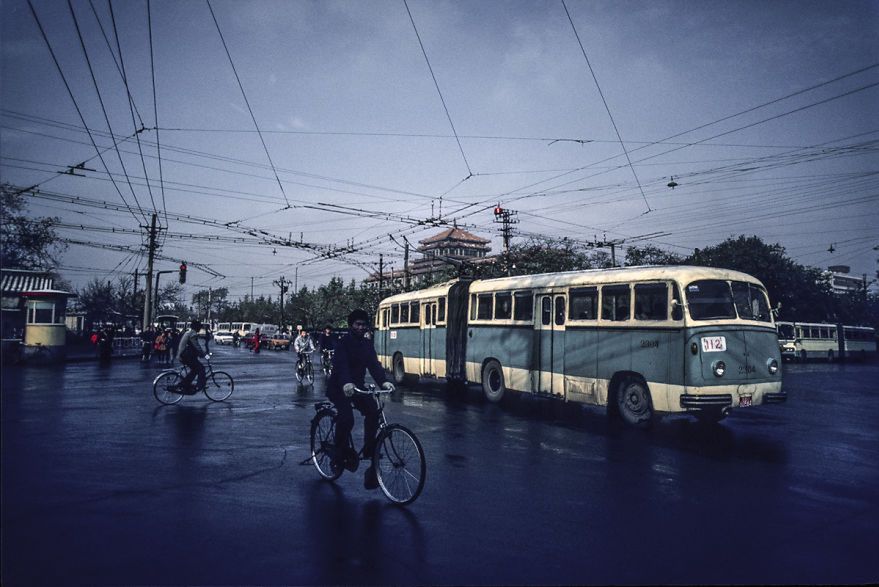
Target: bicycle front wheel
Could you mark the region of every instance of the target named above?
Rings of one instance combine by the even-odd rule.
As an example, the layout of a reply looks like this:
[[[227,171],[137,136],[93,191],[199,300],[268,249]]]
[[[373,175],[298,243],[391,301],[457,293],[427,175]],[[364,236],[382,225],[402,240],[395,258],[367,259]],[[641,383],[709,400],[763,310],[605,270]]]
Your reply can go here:
[[[179,391],[179,387],[182,381],[182,379],[176,371],[170,371],[160,374],[154,381],[153,387],[154,395],[159,402],[166,405],[170,405],[175,404],[181,400],[183,396]]]
[[[308,362],[305,367],[305,378],[308,383],[312,384],[314,380],[314,374],[312,362]]]
[[[319,474],[325,479],[331,481],[337,480],[344,470],[341,466],[333,466],[332,460],[335,453],[335,423],[333,419],[333,413],[329,410],[322,410],[315,415],[311,425],[310,441],[312,460]]]
[[[373,465],[381,490],[390,501],[400,505],[408,505],[417,499],[424,487],[426,476],[426,459],[420,442],[413,432],[398,424],[392,424],[381,431],[377,439],[373,460]]]
[[[223,401],[229,397],[234,392],[234,381],[228,373],[222,372],[215,372],[208,379],[204,390],[207,397],[213,401],[218,402]]]

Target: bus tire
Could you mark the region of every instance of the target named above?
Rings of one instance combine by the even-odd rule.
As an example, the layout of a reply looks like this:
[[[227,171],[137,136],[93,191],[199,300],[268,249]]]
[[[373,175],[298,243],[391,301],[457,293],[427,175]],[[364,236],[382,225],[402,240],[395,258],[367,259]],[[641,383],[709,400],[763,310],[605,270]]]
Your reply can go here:
[[[647,385],[640,379],[629,377],[621,382],[616,398],[620,416],[625,423],[636,428],[646,428],[650,425],[654,415],[651,398]]]
[[[497,360],[491,359],[484,365],[482,373],[482,384],[485,397],[489,402],[494,403],[500,402],[504,395],[506,390],[503,371],[500,364]]]
[[[395,385],[403,385],[406,380],[406,373],[405,373],[403,357],[400,353],[396,353],[393,357],[392,366],[392,375]]]

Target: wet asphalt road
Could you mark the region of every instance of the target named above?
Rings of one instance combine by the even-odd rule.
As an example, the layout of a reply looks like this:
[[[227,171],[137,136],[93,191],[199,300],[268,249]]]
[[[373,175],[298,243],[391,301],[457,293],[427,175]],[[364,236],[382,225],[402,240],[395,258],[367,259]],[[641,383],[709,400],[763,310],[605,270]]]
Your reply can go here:
[[[362,489],[362,473],[346,473],[335,485],[320,481],[313,467],[299,465],[308,455],[308,428],[313,402],[323,397],[323,377],[312,388],[299,389],[291,379],[294,354],[263,352],[259,356],[226,347],[217,350],[214,365],[236,377],[236,391],[227,402],[215,405],[199,394],[175,406],[160,406],[149,386],[158,369],[122,359],[105,368],[95,363],[73,363],[57,369],[4,368],[2,398],[2,578],[4,585],[119,584],[536,584],[866,583],[879,579],[879,365],[784,365],[788,404],[739,410],[715,428],[681,417],[667,418],[646,433],[609,422],[602,411],[522,396],[495,406],[483,402],[476,388],[450,398],[444,386],[426,381],[402,390],[386,408],[390,419],[407,425],[421,437],[428,459],[428,480],[422,497],[406,510],[390,505],[379,492]]]

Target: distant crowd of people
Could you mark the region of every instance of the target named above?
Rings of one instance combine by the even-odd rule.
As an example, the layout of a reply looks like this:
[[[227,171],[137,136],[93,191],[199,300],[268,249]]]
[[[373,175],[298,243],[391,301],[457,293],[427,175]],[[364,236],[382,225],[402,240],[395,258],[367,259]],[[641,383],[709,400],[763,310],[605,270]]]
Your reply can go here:
[[[150,327],[141,333],[142,348],[141,359],[144,362],[150,362],[154,355],[158,364],[165,365],[169,365],[173,362],[172,357],[176,357],[179,344],[183,334],[177,329],[167,328],[163,330]]]

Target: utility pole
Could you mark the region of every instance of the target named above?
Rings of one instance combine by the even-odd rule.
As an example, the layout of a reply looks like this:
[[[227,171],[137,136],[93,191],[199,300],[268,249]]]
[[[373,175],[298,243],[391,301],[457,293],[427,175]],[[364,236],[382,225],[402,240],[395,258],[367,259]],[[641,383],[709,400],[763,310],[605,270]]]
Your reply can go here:
[[[133,298],[132,296],[132,309],[136,309],[136,297],[139,277],[139,273],[137,268],[134,273]]]
[[[207,312],[207,323],[210,324],[211,315],[212,295],[212,289],[213,288],[209,287],[208,297]]]
[[[280,327],[282,332],[284,329],[284,294],[289,290],[288,286],[291,282],[286,280],[284,276],[281,276],[280,279],[274,281],[273,283],[280,288]]]
[[[405,244],[404,253],[404,288],[406,291],[410,291],[411,280],[411,276],[409,262],[409,254],[410,244],[407,237],[403,236]]]
[[[383,254],[380,253],[379,268],[379,296],[381,296],[383,289]]]
[[[146,277],[145,298],[142,327],[145,331],[152,323],[152,310],[153,306],[152,291],[152,284],[154,257],[156,252],[157,220],[157,214],[153,213],[149,229],[148,248],[148,264]],[[141,228],[148,228],[143,226]]]
[[[509,250],[510,248],[510,242],[513,231],[513,225],[520,221],[514,216],[517,216],[517,211],[502,208],[499,203],[494,210],[495,222],[502,225],[501,232],[503,240],[503,252],[505,260],[507,275],[510,275]]]
[[[253,302],[254,300],[254,277],[251,277],[251,290],[250,301]]]

